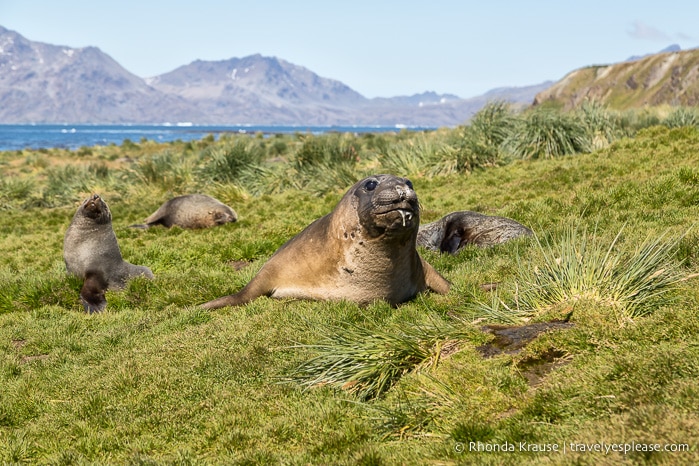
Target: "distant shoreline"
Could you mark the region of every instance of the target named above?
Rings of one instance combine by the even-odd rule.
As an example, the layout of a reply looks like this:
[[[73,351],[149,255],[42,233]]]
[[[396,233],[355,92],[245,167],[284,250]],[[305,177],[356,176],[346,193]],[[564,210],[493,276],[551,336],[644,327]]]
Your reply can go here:
[[[255,134],[260,133],[264,135],[304,133],[314,134],[337,133],[384,133],[404,130],[413,131],[430,131],[437,127],[399,125],[388,126],[352,125],[330,125],[326,126],[306,125],[203,125],[175,123],[163,124],[128,124],[124,125],[112,124],[0,124],[0,151],[9,151],[29,149],[33,150],[58,148],[74,150],[84,146],[111,145],[121,145],[126,139],[136,143],[144,139],[162,143],[180,140],[185,141],[198,140],[210,134],[216,135],[227,134]]]

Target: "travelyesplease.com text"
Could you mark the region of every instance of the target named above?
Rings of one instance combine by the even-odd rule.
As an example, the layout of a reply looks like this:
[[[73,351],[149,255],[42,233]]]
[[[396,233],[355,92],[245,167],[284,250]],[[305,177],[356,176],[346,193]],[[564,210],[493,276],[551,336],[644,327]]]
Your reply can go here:
[[[582,453],[591,452],[608,454],[615,453],[627,454],[637,452],[687,452],[691,450],[689,444],[679,443],[666,444],[654,443],[641,443],[633,441],[628,443],[608,443],[604,442],[592,443],[565,442],[559,443],[540,443],[514,442],[492,443],[476,441],[477,442],[457,442],[454,448],[457,453],[468,452],[539,452],[548,453],[552,452],[569,453]]]

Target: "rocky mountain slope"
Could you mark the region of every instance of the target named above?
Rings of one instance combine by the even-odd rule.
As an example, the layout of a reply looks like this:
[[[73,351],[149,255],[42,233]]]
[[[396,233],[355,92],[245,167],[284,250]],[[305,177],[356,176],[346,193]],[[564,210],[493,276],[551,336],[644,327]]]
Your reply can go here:
[[[147,85],[142,79],[130,73],[107,55],[93,47],[75,49],[29,41],[16,33],[0,27],[0,122],[6,123],[23,122],[63,122],[82,123],[103,122],[120,123],[160,121],[163,114],[171,115],[172,119],[199,117],[192,106],[179,97],[164,94]]]
[[[546,104],[569,109],[574,108],[586,99],[598,101],[618,110],[665,104],[692,106],[699,105],[699,49],[660,53],[616,64],[601,66],[590,66],[573,71],[552,86],[536,95],[534,105]]]
[[[535,94],[551,83],[519,88],[504,88],[485,95],[468,99],[428,92],[411,96],[368,99],[339,81],[321,77],[309,70],[277,58],[258,55],[219,61],[196,61],[159,76],[144,79],[129,72],[96,47],[72,48],[34,42],[0,26],[0,123],[141,123],[190,122],[199,124],[366,125],[453,126],[464,122],[490,100],[497,99],[523,104],[531,102]]]
[[[349,110],[365,104],[365,98],[340,82],[320,77],[304,68],[279,59],[255,55],[247,57],[218,61],[197,61],[168,73],[145,80],[154,88],[165,94],[177,96],[191,103],[212,122],[290,124],[302,122],[309,124],[335,124],[339,121],[346,123],[353,119]]]

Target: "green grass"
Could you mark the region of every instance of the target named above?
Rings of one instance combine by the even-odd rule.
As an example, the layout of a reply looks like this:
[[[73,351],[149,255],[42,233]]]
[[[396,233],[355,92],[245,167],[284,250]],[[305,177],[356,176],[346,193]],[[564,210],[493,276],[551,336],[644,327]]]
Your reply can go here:
[[[699,128],[654,126],[617,135],[592,152],[520,160],[504,152],[503,138],[516,122],[496,126],[503,114],[490,110],[478,125],[428,133],[333,137],[313,143],[307,135],[245,139],[246,146],[237,146],[236,137],[159,145],[146,142],[76,151],[31,151],[0,153],[0,451],[0,464],[689,464],[699,462],[699,288],[693,275],[699,271],[699,235],[693,227],[699,214]],[[356,304],[259,299],[243,307],[202,313],[195,305],[241,288],[282,243],[334,207],[354,178],[399,167],[411,170],[426,223],[454,210],[474,210],[513,218],[531,227],[538,236],[487,249],[468,247],[455,256],[420,251],[453,285],[448,295],[425,294],[395,309],[381,301],[361,308]],[[494,338],[480,327],[498,320],[498,315],[483,319],[478,306],[501,301],[509,306],[524,282],[548,287],[562,277],[587,277],[577,264],[609,265],[613,286],[624,271],[656,280],[669,270],[666,294],[648,287],[650,299],[621,313],[608,303],[613,291],[601,286],[600,298],[545,301],[527,317],[536,322],[569,317],[572,327],[542,334],[520,351],[484,358],[477,349]],[[80,200],[94,189],[103,194],[113,213],[115,230],[125,259],[152,268],[156,280],[133,279],[123,291],[108,291],[106,312],[85,315],[78,297],[80,282],[66,276],[62,258],[62,237]],[[208,193],[231,205],[241,217],[237,223],[201,231],[155,228],[140,231],[126,226],[141,222],[169,196],[196,191]],[[689,452],[567,453],[546,452],[482,453],[469,451],[470,442],[550,445],[589,444],[689,444]],[[459,164],[474,147],[488,148],[474,165]],[[528,382],[529,370],[553,363],[534,386]],[[241,162],[226,159],[235,150],[261,150]],[[484,291],[485,283],[499,283],[495,291]],[[240,260],[249,264],[239,271],[231,265]],[[425,152],[410,158],[411,146]],[[333,182],[312,184],[324,176]]]

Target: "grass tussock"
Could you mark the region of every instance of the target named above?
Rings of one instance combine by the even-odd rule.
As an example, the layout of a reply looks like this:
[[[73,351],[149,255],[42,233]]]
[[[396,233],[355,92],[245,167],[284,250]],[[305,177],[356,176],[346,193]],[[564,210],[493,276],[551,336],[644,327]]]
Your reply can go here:
[[[318,343],[294,346],[298,348],[316,354],[300,365],[290,374],[288,379],[305,387],[311,388],[325,385],[344,390],[355,395],[361,400],[369,400],[382,395],[387,391],[404,375],[421,367],[436,366],[444,343],[462,337],[463,330],[437,318],[428,324],[399,328],[384,329],[352,325],[345,327],[329,327],[320,332],[326,335],[325,340]]]
[[[498,321],[515,322],[538,316],[555,307],[573,309],[578,302],[585,301],[613,309],[620,323],[651,313],[655,309],[670,303],[672,289],[681,281],[687,278],[676,258],[676,251],[682,238],[669,239],[665,233],[646,240],[632,251],[620,249],[619,244],[623,229],[607,244],[595,234],[589,234],[570,227],[565,229],[560,238],[551,244],[545,244],[537,237],[538,260],[528,264],[518,257],[518,275],[510,304],[506,304],[496,296],[491,304],[478,306],[484,315]]]
[[[663,121],[663,125],[664,125],[670,128],[674,128],[687,126],[692,127],[699,127],[699,112],[696,108],[690,107],[680,107],[673,110]]]
[[[591,147],[589,136],[584,125],[571,115],[547,110],[538,110],[530,113],[516,124],[505,145],[514,157],[525,159],[550,158],[590,151]]]

